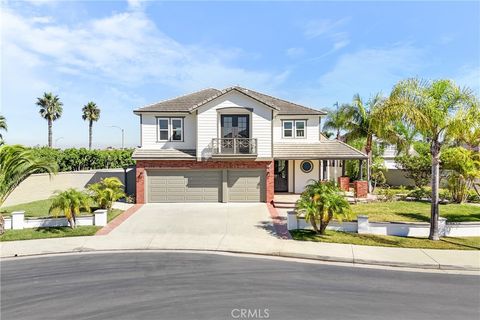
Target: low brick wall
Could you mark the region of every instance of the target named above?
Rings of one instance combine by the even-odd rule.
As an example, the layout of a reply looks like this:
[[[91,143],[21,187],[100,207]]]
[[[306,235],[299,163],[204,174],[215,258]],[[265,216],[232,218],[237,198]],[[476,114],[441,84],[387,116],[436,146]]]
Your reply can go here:
[[[274,195],[274,168],[273,161],[205,161],[187,160],[183,161],[175,160],[138,160],[136,164],[136,198],[137,204],[143,204],[146,202],[145,195],[145,170],[152,169],[170,169],[174,170],[183,169],[187,170],[190,169],[264,169],[266,172],[266,202],[269,203],[273,201]]]
[[[355,181],[354,184],[354,194],[356,198],[367,198],[368,196],[368,182],[366,181]]]
[[[340,190],[348,192],[349,190],[350,178],[347,176],[341,176],[343,177],[338,177],[338,185],[340,189]]]

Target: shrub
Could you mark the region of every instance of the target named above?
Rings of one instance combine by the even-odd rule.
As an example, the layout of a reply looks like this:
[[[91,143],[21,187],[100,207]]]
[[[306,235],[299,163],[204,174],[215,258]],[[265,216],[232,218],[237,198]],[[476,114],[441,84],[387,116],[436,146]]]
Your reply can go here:
[[[430,194],[425,188],[421,187],[419,188],[417,188],[412,191],[408,193],[407,197],[410,197],[415,199],[416,200],[421,200],[424,198],[430,198]]]
[[[90,191],[92,199],[94,200],[101,209],[106,209],[110,210],[114,202],[121,198],[125,197],[125,193],[123,191],[123,185],[119,179],[115,177],[108,177],[97,183],[89,185],[88,188]]]
[[[55,195],[52,198],[52,203],[50,207],[49,212],[57,216],[61,213],[65,215],[69,223],[71,228],[76,228],[76,216],[79,215],[81,210],[83,209],[90,213],[91,199],[85,192],[70,188],[63,192],[57,191]]]
[[[392,190],[388,187],[387,187],[379,190],[378,195],[379,197],[377,198],[381,201],[388,202],[392,202],[394,199],[395,201],[396,194],[395,190]]]
[[[40,158],[49,162],[58,164],[59,170],[64,172],[66,171],[89,170],[115,168],[122,168],[134,165],[136,163],[132,158],[133,149],[117,150],[90,150],[83,148],[71,148],[63,150],[46,147],[41,147],[37,148],[32,148],[32,153]]]

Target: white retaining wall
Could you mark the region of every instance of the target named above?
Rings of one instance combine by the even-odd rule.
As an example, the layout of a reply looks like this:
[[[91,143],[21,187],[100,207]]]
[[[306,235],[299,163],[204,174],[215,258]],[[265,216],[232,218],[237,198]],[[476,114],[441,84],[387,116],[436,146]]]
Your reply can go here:
[[[125,185],[125,175],[123,169],[104,169],[100,170],[79,171],[67,172],[61,172],[50,177],[48,174],[35,174],[30,176],[19,185],[6,200],[2,206],[8,206],[46,199],[52,196],[58,190],[64,190],[70,188],[75,188],[81,190],[85,188],[90,184],[98,182],[102,179],[108,177],[118,177]],[[127,171],[127,194],[135,194],[135,169],[130,167]]]
[[[18,212],[13,212],[11,218],[5,218],[5,230],[14,229],[14,230],[23,229],[43,227],[62,227],[69,226],[67,218],[47,218],[29,219],[25,219],[24,211],[16,211]],[[76,226],[105,226],[107,223],[107,210],[99,209],[94,212],[94,215],[77,217],[76,220]]]
[[[367,216],[357,216],[358,222],[346,222],[340,223],[334,222],[330,223],[327,229],[331,230],[364,234],[386,235],[408,237],[429,237],[429,223],[397,222],[369,222]],[[474,222],[456,222],[448,223],[445,218],[440,218],[439,223],[439,231],[441,236],[460,237],[480,236],[480,223]],[[303,229],[312,229],[312,226],[302,218],[298,218],[294,212],[290,210],[287,217],[287,224],[288,230]]]

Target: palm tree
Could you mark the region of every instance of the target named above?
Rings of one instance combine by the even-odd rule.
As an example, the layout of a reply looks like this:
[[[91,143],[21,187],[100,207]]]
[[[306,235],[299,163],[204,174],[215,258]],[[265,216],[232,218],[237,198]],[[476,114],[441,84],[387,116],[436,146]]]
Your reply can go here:
[[[371,153],[373,146],[373,137],[379,130],[380,125],[378,119],[379,119],[378,110],[385,100],[378,92],[377,94],[370,99],[365,103],[358,94],[354,95],[352,105],[347,105],[344,110],[347,118],[345,128],[347,131],[344,138],[348,141],[360,139],[365,139],[364,149],[367,156],[368,166],[370,169],[371,161]],[[370,170],[367,170],[367,181],[370,181]]]
[[[336,139],[339,140],[341,136],[341,130],[345,129],[348,119],[348,115],[347,110],[349,106],[345,104],[339,107],[337,102],[336,104],[336,110],[329,111],[327,117],[326,121],[323,126],[324,131],[332,130],[332,131],[336,132]]]
[[[93,199],[100,208],[110,210],[114,202],[121,198],[125,197],[125,193],[123,191],[124,186],[118,178],[114,177],[110,177],[101,180],[99,183],[91,184],[88,188],[91,192]]]
[[[382,107],[380,112],[388,122],[394,119],[400,119],[415,127],[429,144],[432,169],[431,187],[432,191],[430,229],[429,240],[439,240],[438,228],[439,208],[439,175],[441,147],[471,128],[475,119],[474,115],[478,113],[478,104],[476,98],[469,89],[462,89],[454,84],[451,80],[437,80],[432,82],[418,79],[409,79],[400,82],[394,87],[386,104]]]
[[[4,145],[0,147],[0,206],[20,183],[32,174],[40,172],[46,172],[50,174],[54,173],[58,170],[56,164],[35,157],[31,150],[25,148],[19,145]],[[4,232],[3,225],[3,218],[0,214],[0,234]]]
[[[0,115],[0,130],[8,131],[7,130],[7,125],[6,120],[4,116]],[[4,143],[3,142],[3,137],[1,133],[0,134],[0,144]]]
[[[76,218],[80,213],[83,208],[86,212],[90,212],[91,199],[85,192],[79,191],[73,188],[70,188],[65,191],[61,192],[57,191],[55,195],[51,198],[52,202],[48,213],[53,213],[57,218],[60,213],[65,215],[72,229],[76,227]]]
[[[419,134],[418,130],[412,125],[401,120],[396,120],[389,124],[387,123],[379,128],[379,132],[382,137],[382,139],[391,144],[395,145],[396,149],[396,154],[397,156],[402,154],[409,155],[414,144]]]
[[[53,93],[47,93],[45,92],[42,97],[38,98],[36,103],[40,108],[39,112],[42,117],[47,120],[48,126],[48,146],[52,148],[52,125],[54,121],[61,117],[63,110],[63,104],[59,99],[58,95],[53,95]]]
[[[305,190],[296,204],[296,210],[297,214],[303,214],[306,221],[310,221],[315,232],[320,234],[324,234],[327,227],[331,220],[335,219],[341,222],[344,218],[348,218],[350,213],[350,205],[341,192],[335,185],[333,182],[318,181],[314,181],[306,186]]]
[[[83,120],[88,120],[89,122],[89,150],[91,150],[92,144],[92,131],[93,123],[94,121],[98,121],[100,117],[100,110],[98,106],[93,102],[88,102],[82,109],[83,114],[82,115]]]

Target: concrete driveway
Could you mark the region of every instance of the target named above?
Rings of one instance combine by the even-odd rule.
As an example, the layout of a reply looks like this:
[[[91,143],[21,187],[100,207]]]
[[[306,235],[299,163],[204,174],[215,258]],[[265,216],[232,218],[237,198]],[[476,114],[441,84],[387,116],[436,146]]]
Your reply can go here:
[[[261,247],[267,251],[271,250],[275,243],[280,240],[276,236],[266,203],[166,203],[164,204],[146,204],[134,214],[111,232],[108,237],[120,238],[122,242],[141,238],[143,242],[147,238],[151,239],[150,245],[158,245],[164,247],[196,249],[214,249],[233,251],[246,249],[250,247],[257,249]]]

